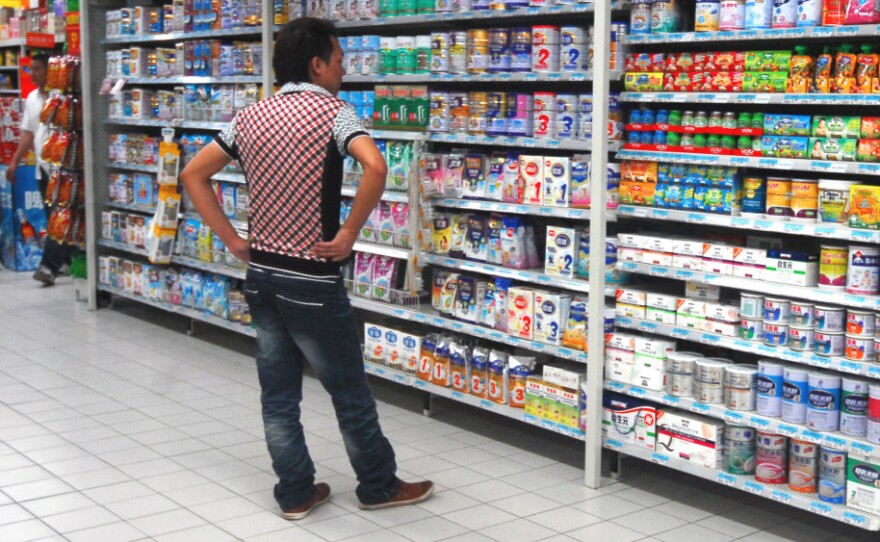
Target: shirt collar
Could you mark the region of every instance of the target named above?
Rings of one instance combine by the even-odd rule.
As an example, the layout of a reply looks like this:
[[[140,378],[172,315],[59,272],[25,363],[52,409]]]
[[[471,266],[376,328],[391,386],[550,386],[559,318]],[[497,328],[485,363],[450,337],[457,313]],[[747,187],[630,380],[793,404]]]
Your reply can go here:
[[[277,94],[283,94],[297,92],[312,92],[329,96],[333,96],[330,92],[322,87],[311,83],[303,83],[291,82],[286,84],[279,90]]]

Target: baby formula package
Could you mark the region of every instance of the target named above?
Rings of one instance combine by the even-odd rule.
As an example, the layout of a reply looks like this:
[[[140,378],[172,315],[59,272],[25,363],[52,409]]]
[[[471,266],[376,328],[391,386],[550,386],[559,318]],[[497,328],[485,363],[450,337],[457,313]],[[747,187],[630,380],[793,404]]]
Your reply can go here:
[[[470,355],[470,349],[464,342],[455,339],[450,345],[450,356],[449,377],[450,387],[455,390],[464,393],[468,393],[468,385],[467,366]]]
[[[480,302],[485,299],[485,287],[480,291],[478,287],[478,281],[472,277],[459,277],[458,284],[454,306],[453,317],[470,322],[476,323],[480,307]]]
[[[452,217],[448,214],[436,214],[433,219],[432,246],[432,253],[440,255],[448,255],[449,253],[452,241]]]
[[[437,341],[433,357],[433,363],[431,373],[430,382],[436,385],[445,387],[449,387],[450,351],[450,346],[451,340],[447,337],[441,336]]]
[[[428,334],[423,338],[420,353],[420,357],[417,372],[417,377],[424,381],[430,382],[434,363],[434,358],[437,345],[440,339],[439,334]]]
[[[455,302],[459,285],[459,275],[456,273],[450,273],[441,291],[440,300],[440,312],[446,314],[453,314]]]
[[[410,248],[409,215],[409,205],[406,203],[394,203],[390,205],[391,215],[391,228],[393,245],[403,248]]]
[[[427,153],[424,154],[422,166],[423,175],[421,179],[421,189],[423,196],[428,197],[444,194],[445,190],[445,171],[442,164],[443,156],[439,154]]]
[[[526,225],[525,249],[526,251],[526,264],[527,268],[532,269],[539,268],[543,263],[539,255],[536,244],[536,240],[534,228],[532,225]]]
[[[462,182],[463,198],[484,199],[487,194],[486,180],[484,176],[484,156],[480,154],[468,154],[465,158],[465,163]]]
[[[520,217],[511,216],[503,218],[502,223],[503,228],[501,233],[502,249],[502,258],[504,267],[518,269],[522,269],[526,268],[528,263],[526,251],[526,230],[523,221]]]
[[[483,215],[474,214],[469,216],[467,234],[465,248],[465,257],[470,260],[485,262],[488,258],[487,223],[487,218]]]
[[[507,156],[503,172],[502,183],[502,198],[504,202],[513,203],[522,203],[524,195],[524,180],[520,174],[519,155],[510,152]]]
[[[472,395],[484,398],[487,396],[487,380],[488,376],[487,372],[489,359],[489,351],[487,348],[478,346],[473,349],[472,355],[469,361],[468,373],[469,377],[469,387],[468,392]]]
[[[442,161],[444,172],[445,186],[444,193],[446,197],[457,198],[461,198],[463,194],[464,156],[460,154],[443,155]]]
[[[451,226],[451,242],[449,252],[449,257],[462,259],[465,258],[465,248],[467,236],[467,232],[469,215],[467,214],[452,215]]]
[[[354,283],[355,295],[362,297],[372,297],[373,270],[374,256],[366,253],[356,253],[354,265]]]
[[[586,350],[586,340],[588,313],[588,299],[581,297],[574,297],[569,307],[568,316],[562,340],[562,345],[573,349],[582,351]]]
[[[487,262],[491,264],[503,265],[503,251],[502,242],[503,216],[493,213],[488,218],[486,226]]]
[[[372,298],[378,301],[387,302],[391,302],[391,293],[396,287],[400,260],[394,258],[383,256],[374,256],[373,271],[372,275],[373,281],[373,293]]]
[[[490,200],[500,201],[503,199],[505,166],[507,162],[506,154],[502,153],[495,153],[486,158],[484,166],[485,170],[484,174],[486,187],[486,193],[485,197]]]
[[[434,268],[432,268],[432,294],[431,298],[432,302],[432,307],[436,310],[440,311],[441,303],[441,294],[444,286],[450,274],[450,271]]]
[[[508,363],[508,388],[509,406],[517,408],[525,408],[525,397],[526,381],[529,376],[533,375],[537,361],[535,357],[513,356],[509,356]]]
[[[512,285],[512,280],[507,278],[495,278],[495,289],[494,294],[496,306],[496,317],[494,329],[504,332],[508,332],[508,309],[509,291]]]
[[[487,395],[488,399],[494,402],[506,405],[508,393],[508,354],[503,352],[493,350],[490,352],[487,373]]]

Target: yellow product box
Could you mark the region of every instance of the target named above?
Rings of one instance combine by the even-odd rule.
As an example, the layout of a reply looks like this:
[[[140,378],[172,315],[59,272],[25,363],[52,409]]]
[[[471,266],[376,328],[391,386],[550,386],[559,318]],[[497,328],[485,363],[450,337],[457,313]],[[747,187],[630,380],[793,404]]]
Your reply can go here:
[[[620,185],[619,194],[620,204],[631,205],[654,206],[656,183],[644,182],[621,181]]]
[[[663,87],[664,72],[650,72],[646,73],[634,72],[625,73],[625,90],[630,91],[642,92],[661,91]]]
[[[875,229],[880,229],[880,186],[860,185],[853,185],[850,189],[850,196],[848,224],[853,228],[877,230]]]

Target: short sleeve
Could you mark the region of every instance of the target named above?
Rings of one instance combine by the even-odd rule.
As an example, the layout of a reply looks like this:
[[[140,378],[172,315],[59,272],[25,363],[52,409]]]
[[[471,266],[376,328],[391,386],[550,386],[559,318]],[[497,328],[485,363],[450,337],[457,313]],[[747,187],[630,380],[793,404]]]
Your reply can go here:
[[[340,110],[337,115],[333,130],[333,135],[340,153],[344,155],[348,155],[348,145],[355,139],[359,137],[369,137],[369,133],[364,128],[354,109],[350,104],[346,103]]]
[[[22,115],[20,129],[35,133],[37,131],[40,121],[39,122],[40,111],[36,111],[37,101],[32,96],[33,92],[39,92],[35,90],[26,98],[24,114]]]
[[[222,130],[214,140],[225,154],[233,160],[240,160],[237,143],[237,132],[236,123],[238,116],[228,123],[226,127]]]

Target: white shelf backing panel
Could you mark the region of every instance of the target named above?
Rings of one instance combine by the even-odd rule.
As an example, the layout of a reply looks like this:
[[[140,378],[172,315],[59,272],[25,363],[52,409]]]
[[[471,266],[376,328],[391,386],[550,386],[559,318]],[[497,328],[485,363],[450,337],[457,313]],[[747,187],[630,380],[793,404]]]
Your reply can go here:
[[[422,254],[420,258],[421,262],[459,270],[473,272],[528,282],[534,284],[563,289],[584,293],[589,293],[589,283],[585,280],[547,275],[539,270],[513,269],[486,263],[457,259],[431,254]],[[612,297],[615,293],[615,288],[606,288],[605,295]]]
[[[567,71],[565,72],[507,72],[472,74],[468,73],[395,74],[365,75],[350,75],[344,76],[344,83],[377,83],[381,84],[414,83],[434,84],[439,83],[473,83],[538,82],[581,82],[593,80],[593,71]],[[624,73],[620,70],[614,70],[610,72],[610,80],[620,80]]]
[[[737,475],[700,466],[659,451],[650,450],[621,442],[615,439],[603,438],[603,447],[633,457],[654,463],[704,479],[751,493],[757,496],[767,498],[812,513],[868,530],[875,531],[880,530],[880,517],[843,506],[826,503],[813,496],[790,490],[786,484],[765,484],[756,481],[753,476]]]
[[[880,310],[880,296],[875,296],[850,294],[840,291],[823,290],[816,287],[807,287],[791,286],[786,284],[707,273],[629,262],[618,262],[618,268],[627,272],[685,281],[690,281],[756,292],[767,292],[769,287],[774,295],[796,299],[816,301],[825,304],[875,310]]]
[[[125,252],[135,255],[146,257],[148,256],[147,250],[143,248],[134,247],[128,244],[105,239],[99,239],[98,244],[103,247]]]
[[[131,203],[107,201],[104,206],[147,214],[153,214],[157,208],[153,205],[146,205]]]
[[[485,145],[499,147],[513,147],[536,148],[542,150],[566,150],[589,153],[592,145],[590,140],[550,139],[540,139],[529,137],[495,136],[442,133],[430,133],[427,141],[438,143],[456,143],[476,145]],[[621,147],[621,141],[608,141],[608,152],[617,152]]]
[[[431,309],[424,309],[417,311],[407,309],[354,296],[349,296],[350,300],[353,307],[405,320],[423,324],[499,343],[540,353],[544,353],[561,358],[583,363],[587,362],[587,353],[573,349],[517,338],[500,331],[443,316]]]
[[[112,287],[107,285],[99,284],[98,289],[115,295],[129,299],[173,313],[182,315],[198,321],[202,321],[221,328],[252,337],[256,337],[256,330],[250,326],[246,326],[237,322],[226,320],[208,313],[180,305],[176,305],[160,301],[148,299],[134,294],[121,289]]]
[[[410,249],[401,248],[388,245],[383,245],[359,241],[355,241],[353,248],[354,251],[384,256],[406,260],[410,257],[411,253]]]
[[[871,175],[880,175],[880,164],[873,163],[774,158],[768,157],[750,157],[688,153],[663,152],[636,150],[622,150],[617,153],[617,159],[627,159],[716,166],[732,166],[808,172]]]
[[[578,430],[547,420],[526,414],[523,409],[515,408],[451,389],[429,383],[414,376],[369,362],[364,362],[366,373],[407,386],[411,386],[429,393],[477,408],[533,425],[579,440],[584,441],[583,433]]]
[[[235,37],[250,36],[259,37],[262,31],[262,26],[257,26],[253,27],[243,27],[239,28],[214,30],[194,32],[183,32],[137,35],[130,35],[107,37],[100,42],[104,45],[136,43],[154,43],[183,40],[206,39],[221,39],[227,37]]]
[[[590,220],[590,209],[554,207],[509,203],[494,201],[447,198],[433,199],[432,204],[438,207],[462,209],[464,210],[485,211],[524,215],[583,220]],[[608,210],[606,214],[606,221],[611,222],[616,221],[616,212]]]
[[[765,29],[730,31],[705,32],[661,33],[654,34],[626,35],[622,43],[629,44],[686,43],[699,43],[716,44],[720,42],[728,42],[766,40],[802,40],[806,38],[818,39],[847,37],[873,37],[880,36],[880,25],[859,25],[824,27],[804,27],[781,29]]]
[[[386,189],[381,198],[384,201],[400,203],[409,203],[409,196],[407,192],[394,191]],[[349,186],[343,186],[341,192],[342,196],[349,197],[354,197],[357,191],[357,187]]]
[[[244,280],[246,275],[246,271],[225,265],[212,263],[193,258],[176,255],[172,257],[172,263],[185,266],[199,270],[218,274],[224,276]]]
[[[105,122],[110,125],[149,127],[156,127],[160,128],[167,127],[197,129],[219,131],[224,129],[229,124],[226,122],[218,122],[200,121],[184,120],[180,119],[164,120],[130,119],[128,118],[110,118]]]
[[[713,104],[773,104],[796,105],[838,105],[842,106],[865,105],[875,106],[880,105],[880,94],[796,94],[774,93],[689,93],[651,92],[647,93],[629,92],[623,92],[620,97],[621,101],[627,102],[650,103],[690,103]]]
[[[744,425],[772,433],[807,441],[869,459],[880,460],[880,448],[860,438],[848,436],[838,432],[818,432],[801,425],[786,423],[780,419],[762,415],[753,411],[736,411],[728,409],[720,404],[702,404],[692,397],[677,397],[664,392],[650,390],[611,380],[606,380],[603,387],[607,390],[681,409],[718,419],[737,425]]]
[[[840,357],[826,357],[807,351],[797,351],[786,347],[766,345],[759,341],[751,341],[693,329],[626,317],[616,316],[615,325],[622,328],[631,329],[697,343],[710,345],[811,366],[856,375],[861,375],[880,380],[880,365],[853,361]]]
[[[188,76],[166,77],[130,77],[124,78],[127,84],[132,85],[154,85],[177,84],[242,84],[253,83],[258,84],[262,82],[262,76],[250,76],[242,75],[240,76]]]
[[[724,215],[690,211],[664,209],[626,205],[620,205],[617,211],[617,216],[633,218],[645,218],[686,223],[719,226],[756,231],[791,234],[828,239],[837,239],[857,242],[880,243],[880,231],[855,229],[834,223],[818,223],[814,221],[783,221],[770,217],[749,217]]]

